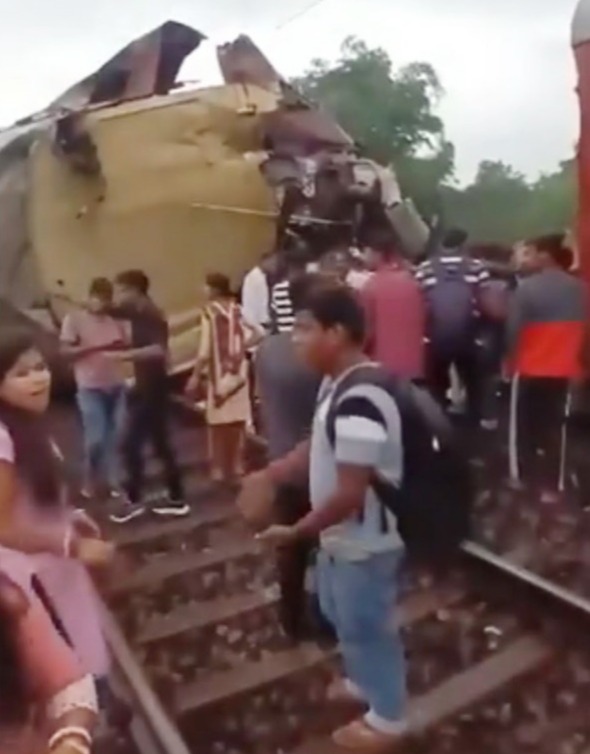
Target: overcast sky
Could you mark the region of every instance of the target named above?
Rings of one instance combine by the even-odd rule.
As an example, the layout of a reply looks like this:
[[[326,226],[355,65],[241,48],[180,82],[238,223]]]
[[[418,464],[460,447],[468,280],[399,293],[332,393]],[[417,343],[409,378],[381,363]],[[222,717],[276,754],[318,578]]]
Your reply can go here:
[[[133,38],[168,19],[183,21],[206,33],[211,40],[183,68],[183,77],[209,82],[217,80],[213,46],[242,32],[249,33],[285,76],[299,74],[314,56],[334,57],[343,38],[351,34],[386,49],[397,66],[417,59],[434,64],[447,93],[440,109],[450,138],[456,145],[459,178],[470,179],[480,159],[503,159],[531,176],[554,168],[560,159],[570,156],[576,139],[578,117],[574,94],[575,74],[569,43],[570,21],[577,0],[325,0],[293,22],[289,19],[310,4],[312,0],[95,0],[89,3],[73,0],[0,0],[0,125],[41,108],[56,95],[95,68]]]

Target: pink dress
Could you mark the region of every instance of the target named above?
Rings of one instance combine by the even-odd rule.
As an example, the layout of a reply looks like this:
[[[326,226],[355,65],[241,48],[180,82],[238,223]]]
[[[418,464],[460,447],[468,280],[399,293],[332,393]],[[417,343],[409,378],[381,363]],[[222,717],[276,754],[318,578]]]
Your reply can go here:
[[[60,637],[43,607],[37,599],[33,598],[26,613],[18,622],[18,643],[24,673],[30,687],[32,700],[31,711],[31,723],[19,729],[0,728],[0,754],[46,754],[48,741],[47,720],[43,713],[52,697],[82,677],[84,673],[76,656]]]
[[[109,671],[109,657],[101,626],[100,604],[92,582],[85,567],[79,561],[48,553],[31,555],[0,545],[0,568],[32,599],[32,576],[37,576],[65,629],[85,672],[98,677],[106,676]],[[21,485],[15,515],[22,523],[55,532],[55,540],[58,546],[64,539],[72,512],[65,504],[46,511],[35,504]],[[14,450],[11,438],[5,426],[0,423],[0,460],[14,464]]]

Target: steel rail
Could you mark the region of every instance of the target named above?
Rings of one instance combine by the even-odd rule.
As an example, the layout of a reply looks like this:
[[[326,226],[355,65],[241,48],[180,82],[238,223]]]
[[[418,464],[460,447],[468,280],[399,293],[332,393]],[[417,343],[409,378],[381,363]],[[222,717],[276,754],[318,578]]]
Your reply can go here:
[[[115,668],[132,697],[130,701],[135,716],[139,714],[140,720],[136,720],[131,732],[134,742],[141,754],[191,754],[178,729],[166,712],[148,682],[129,645],[111,612],[103,603],[103,628],[107,642],[113,656]]]
[[[462,547],[463,555],[480,565],[491,568],[496,572],[516,580],[520,585],[528,587],[536,593],[576,612],[586,619],[590,619],[590,600],[577,594],[573,591],[548,580],[527,569],[515,564],[473,541],[468,541]]]

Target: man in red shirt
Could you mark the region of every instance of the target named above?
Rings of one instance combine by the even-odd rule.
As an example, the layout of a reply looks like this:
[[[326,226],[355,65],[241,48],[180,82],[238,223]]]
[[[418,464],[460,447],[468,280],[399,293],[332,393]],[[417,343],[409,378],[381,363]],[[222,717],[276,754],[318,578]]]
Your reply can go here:
[[[423,294],[409,267],[397,251],[394,239],[387,235],[375,239],[374,243],[365,252],[367,264],[375,273],[361,289],[360,294],[365,312],[368,334],[366,347],[368,355],[395,375],[409,380],[420,381],[425,378],[425,344],[426,312]]]

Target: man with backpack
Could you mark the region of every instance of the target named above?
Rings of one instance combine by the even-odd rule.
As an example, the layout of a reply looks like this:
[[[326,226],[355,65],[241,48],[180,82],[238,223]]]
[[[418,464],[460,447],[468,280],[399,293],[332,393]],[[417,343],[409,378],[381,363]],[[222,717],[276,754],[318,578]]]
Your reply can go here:
[[[465,497],[457,486],[452,458],[446,455],[446,419],[437,404],[417,388],[396,379],[364,356],[365,326],[363,312],[355,293],[342,286],[316,289],[296,318],[294,341],[300,356],[324,377],[318,396],[310,441],[299,445],[292,453],[246,479],[237,505],[246,510],[249,500],[270,499],[279,484],[309,478],[312,511],[292,526],[269,526],[258,538],[279,547],[320,535],[317,575],[321,609],[335,628],[341,647],[347,678],[330,689],[330,699],[354,698],[366,704],[367,715],[333,733],[337,745],[361,751],[389,750],[407,731],[404,647],[393,619],[404,547],[444,544],[456,546],[466,532],[464,511],[458,516],[455,506],[465,504]],[[425,418],[431,407],[436,415],[433,425]],[[418,405],[423,398],[428,405],[424,414]],[[441,434],[432,428],[440,420]],[[421,394],[415,400],[413,390]]]
[[[489,272],[481,262],[469,257],[466,249],[467,233],[459,229],[451,229],[444,236],[440,253],[422,263],[416,270],[416,277],[424,290],[427,303],[427,332],[429,343],[429,383],[436,396],[444,406],[450,383],[450,371],[453,366],[466,391],[468,417],[474,421],[479,421],[482,407],[481,392],[481,362],[478,340],[482,318],[486,315],[489,304],[486,294],[486,286],[489,280]]]

